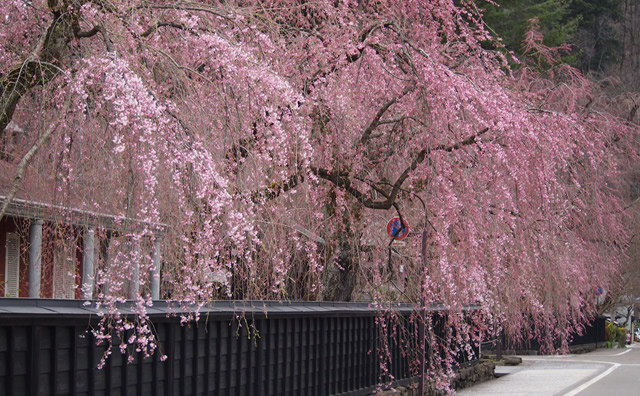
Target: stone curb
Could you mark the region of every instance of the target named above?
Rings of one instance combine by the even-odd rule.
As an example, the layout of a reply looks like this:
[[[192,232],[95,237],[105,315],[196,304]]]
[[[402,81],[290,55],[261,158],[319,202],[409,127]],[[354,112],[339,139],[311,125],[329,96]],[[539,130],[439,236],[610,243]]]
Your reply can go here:
[[[492,361],[481,361],[468,367],[459,368],[456,372],[456,377],[453,381],[453,388],[457,390],[463,389],[491,379],[495,378],[495,370],[496,364]],[[410,386],[403,386],[390,390],[386,390],[375,394],[378,396],[418,396],[418,392]],[[443,395],[443,393],[435,391],[431,385],[423,396],[438,396]]]

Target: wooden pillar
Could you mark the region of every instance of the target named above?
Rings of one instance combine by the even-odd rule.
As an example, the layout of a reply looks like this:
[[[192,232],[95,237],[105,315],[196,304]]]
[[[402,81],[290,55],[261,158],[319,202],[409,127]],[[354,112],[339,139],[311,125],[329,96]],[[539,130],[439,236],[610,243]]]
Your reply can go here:
[[[28,288],[28,294],[30,298],[40,298],[42,269],[41,264],[42,238],[42,233],[43,221],[39,219],[32,222],[29,233],[29,264],[28,277],[29,281]]]
[[[95,238],[95,230],[89,227],[85,232],[83,240],[82,279],[82,291],[83,299],[88,300],[93,299],[93,293],[95,281],[94,264]]]
[[[99,252],[103,265],[103,270],[106,275],[106,279],[101,279],[102,285],[102,292],[104,295],[108,295],[109,284],[108,280],[109,268],[109,249],[111,234],[108,232],[104,238],[99,238]]]
[[[139,259],[140,261],[139,252],[139,245],[137,241],[132,241],[132,250],[131,255],[133,263],[133,270],[131,276],[131,280],[129,290],[129,300],[136,300],[139,293],[140,280],[139,277],[139,265],[140,267]]]
[[[152,300],[160,300],[160,288],[161,260],[161,246],[162,238],[159,234],[155,239],[153,245],[153,251],[152,255],[153,261],[153,267],[152,272],[150,277],[151,281],[151,294]]]

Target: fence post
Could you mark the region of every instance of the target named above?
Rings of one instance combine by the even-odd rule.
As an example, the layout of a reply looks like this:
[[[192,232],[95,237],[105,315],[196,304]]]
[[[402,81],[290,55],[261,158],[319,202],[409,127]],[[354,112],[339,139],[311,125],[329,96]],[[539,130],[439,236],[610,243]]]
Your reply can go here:
[[[427,245],[428,233],[427,229],[429,222],[427,217],[426,208],[425,209],[425,221],[421,237],[421,255],[423,271],[421,282],[420,313],[419,326],[418,331],[420,355],[419,380],[418,387],[418,392],[419,396],[424,396],[425,392],[425,385],[424,381],[425,377],[426,341],[425,320],[426,322],[426,301],[425,297],[426,289],[426,281],[424,272],[427,270]]]
[[[426,342],[425,321],[426,317],[424,304],[420,309],[420,317],[418,326],[419,326],[418,330],[420,355],[419,377],[418,390],[418,395],[423,396],[425,393],[425,382],[424,384],[425,374]]]

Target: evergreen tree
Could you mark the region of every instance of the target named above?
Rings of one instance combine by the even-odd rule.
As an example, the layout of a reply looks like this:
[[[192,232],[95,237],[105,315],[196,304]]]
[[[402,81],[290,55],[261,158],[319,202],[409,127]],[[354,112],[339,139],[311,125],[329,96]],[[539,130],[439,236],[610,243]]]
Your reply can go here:
[[[620,49],[616,25],[621,20],[621,0],[503,0],[497,6],[488,2],[479,3],[484,9],[484,20],[492,31],[501,38],[506,49],[521,56],[523,39],[532,18],[538,18],[541,32],[544,36],[544,44],[548,46],[557,46],[567,43],[572,45],[572,51],[563,57],[563,61],[581,68],[583,72],[601,71],[607,66],[616,62]]]
[[[620,39],[619,24],[622,18],[622,0],[571,0],[571,12],[579,21],[578,33],[571,41],[577,49],[578,59],[578,65],[584,73],[593,72],[602,72],[607,66],[616,64],[621,54],[622,47]]]

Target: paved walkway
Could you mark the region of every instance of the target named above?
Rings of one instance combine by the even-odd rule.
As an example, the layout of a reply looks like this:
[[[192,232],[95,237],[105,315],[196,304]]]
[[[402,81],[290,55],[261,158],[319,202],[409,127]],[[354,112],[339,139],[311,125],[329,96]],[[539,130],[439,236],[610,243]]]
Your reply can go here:
[[[457,392],[456,395],[467,396],[494,395],[527,396],[560,395],[571,396],[592,394],[591,390],[602,387],[607,381],[612,381],[606,385],[610,391],[620,395],[640,395],[640,343],[624,349],[602,349],[586,354],[558,356],[522,356],[524,362],[519,366],[496,366],[496,372],[500,377]],[[616,376],[625,373],[625,368],[634,370],[635,374],[625,375],[621,378]],[[611,375],[617,368],[621,368],[615,375]]]

